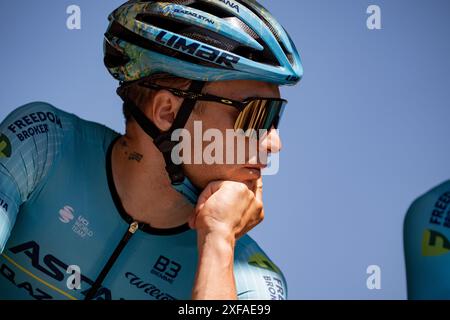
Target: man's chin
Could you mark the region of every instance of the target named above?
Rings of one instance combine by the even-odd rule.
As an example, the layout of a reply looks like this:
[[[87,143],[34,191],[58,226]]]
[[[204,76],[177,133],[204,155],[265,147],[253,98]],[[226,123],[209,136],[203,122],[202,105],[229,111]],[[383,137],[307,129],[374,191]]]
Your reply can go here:
[[[242,170],[244,175],[248,177],[249,180],[256,180],[260,178],[261,176],[261,170],[260,168],[250,167],[245,167],[240,170]]]
[[[239,166],[225,172],[219,175],[211,177],[206,181],[205,186],[209,183],[215,181],[229,181],[240,182],[245,184],[250,187],[254,185],[255,181],[259,179],[262,175],[261,170],[263,169],[256,167],[247,167]]]

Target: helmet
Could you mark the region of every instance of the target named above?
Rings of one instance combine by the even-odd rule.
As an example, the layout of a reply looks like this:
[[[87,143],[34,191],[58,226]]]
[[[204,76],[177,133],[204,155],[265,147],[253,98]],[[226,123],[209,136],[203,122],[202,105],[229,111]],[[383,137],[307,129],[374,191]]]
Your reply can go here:
[[[104,63],[113,77],[122,82],[132,81],[162,73],[199,81],[242,80],[255,80],[274,83],[280,85],[292,85],[297,83],[303,75],[303,67],[298,53],[293,42],[285,30],[271,15],[268,11],[254,0],[182,0],[148,1],[131,0],[125,3],[109,15],[110,24],[105,34],[104,45]]]

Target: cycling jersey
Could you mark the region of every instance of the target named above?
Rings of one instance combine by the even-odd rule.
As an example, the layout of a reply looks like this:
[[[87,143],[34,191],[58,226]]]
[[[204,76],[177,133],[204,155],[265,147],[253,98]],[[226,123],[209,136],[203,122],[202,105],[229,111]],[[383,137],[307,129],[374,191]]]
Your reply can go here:
[[[113,144],[120,135],[105,126],[83,120],[43,102],[35,102],[16,109],[0,124],[0,249],[3,253],[0,257],[0,299],[83,299],[113,255],[117,258],[111,265],[93,299],[148,299],[159,300],[190,299],[195,277],[198,256],[196,231],[185,225],[175,228],[163,230],[140,224],[136,225],[122,207],[112,176],[111,163],[111,152]],[[247,235],[236,242],[234,261],[234,275],[239,299],[286,299],[287,287],[282,273],[254,241]],[[80,270],[81,288],[72,288],[77,274],[76,267]],[[119,246],[122,251],[116,255]]]
[[[450,180],[437,186],[415,200],[410,207],[405,218],[404,229],[404,245],[407,276],[408,296],[409,299],[450,299]]]

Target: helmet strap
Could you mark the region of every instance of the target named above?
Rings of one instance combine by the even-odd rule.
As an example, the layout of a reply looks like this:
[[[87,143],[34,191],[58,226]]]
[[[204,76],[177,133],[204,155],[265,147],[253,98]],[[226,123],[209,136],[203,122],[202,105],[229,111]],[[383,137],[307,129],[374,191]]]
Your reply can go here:
[[[168,131],[160,133],[160,131],[133,102],[128,99],[124,103],[124,107],[128,110],[141,128],[149,137],[153,138],[153,142],[163,156],[166,164],[165,168],[173,185],[185,184],[187,180],[183,171],[182,165],[173,163],[171,154],[173,149],[178,143],[177,141],[172,141],[171,138],[172,134],[175,130],[184,128],[193,110],[197,100],[191,99],[184,99],[175,119],[171,127]],[[188,91],[200,93],[205,85],[205,82],[201,81],[192,81]]]

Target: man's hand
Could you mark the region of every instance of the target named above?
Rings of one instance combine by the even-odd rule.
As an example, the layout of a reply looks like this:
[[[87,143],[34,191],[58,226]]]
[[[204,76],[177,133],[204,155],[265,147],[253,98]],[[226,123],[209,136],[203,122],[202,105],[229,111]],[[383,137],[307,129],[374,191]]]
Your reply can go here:
[[[243,183],[228,181],[219,181],[210,183],[200,195],[194,214],[189,221],[190,227],[197,230],[199,255],[199,260],[192,298],[197,299],[237,299],[234,275],[233,271],[235,242],[264,219],[264,213],[262,199],[262,177],[248,186]]]
[[[236,239],[238,239],[249,231],[264,219],[264,214],[262,198],[262,178],[258,178],[249,186],[243,183],[230,181],[218,181],[210,183],[204,190],[199,197],[195,212],[189,221],[190,227],[198,232],[203,234],[216,233],[226,236],[232,236]]]

